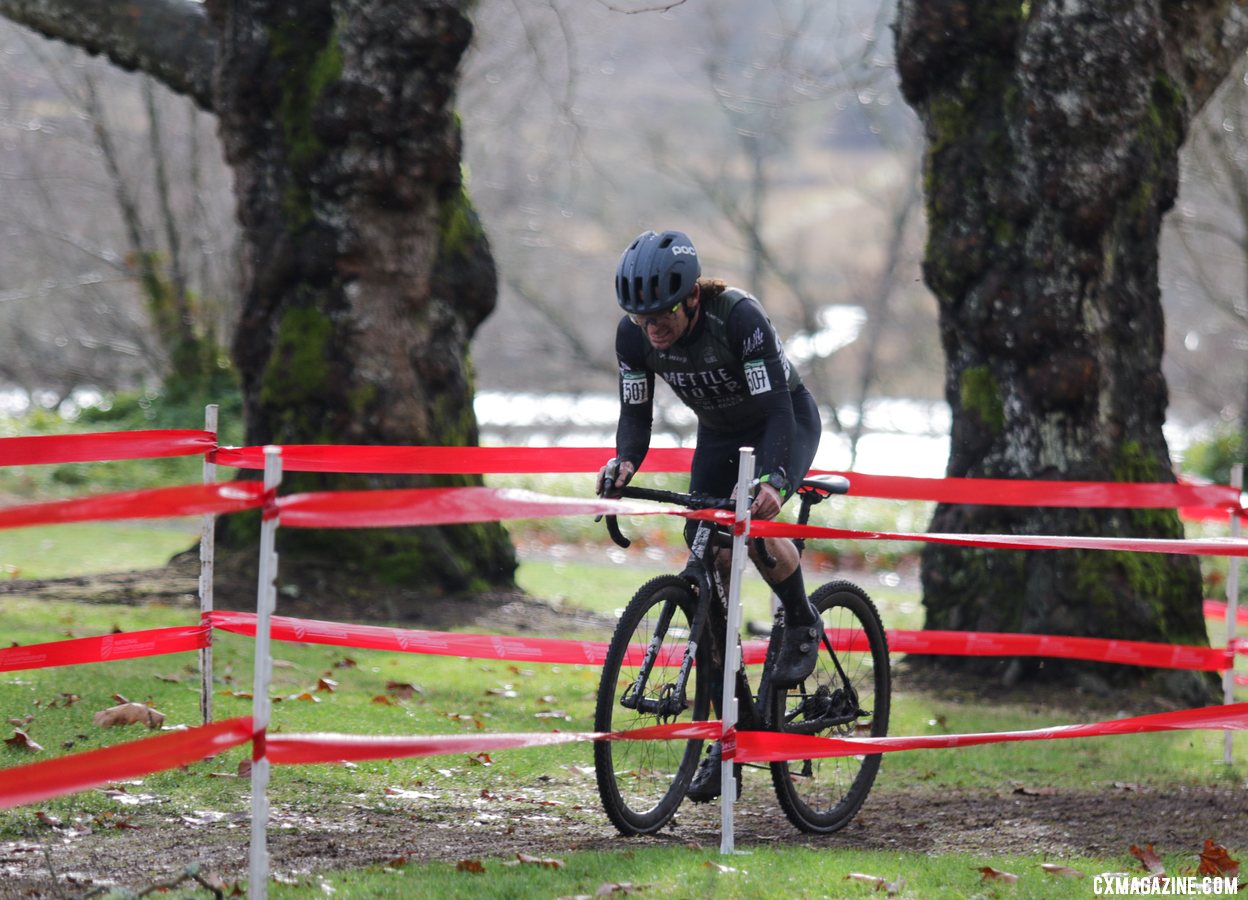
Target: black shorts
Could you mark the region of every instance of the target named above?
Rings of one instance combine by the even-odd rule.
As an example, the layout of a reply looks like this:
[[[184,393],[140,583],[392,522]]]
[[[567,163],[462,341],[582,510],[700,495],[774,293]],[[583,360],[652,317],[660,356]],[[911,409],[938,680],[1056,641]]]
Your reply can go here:
[[[744,446],[757,448],[762,438],[765,426],[761,423],[757,427],[736,432],[713,431],[699,427],[697,435],[697,444],[691,467],[690,491],[717,497],[731,497],[735,488],[739,465],[739,449]],[[809,391],[802,387],[791,394],[795,420],[794,437],[790,452],[787,476],[790,482],[790,496],[808,472],[813,462],[821,436],[821,425],[817,405]]]

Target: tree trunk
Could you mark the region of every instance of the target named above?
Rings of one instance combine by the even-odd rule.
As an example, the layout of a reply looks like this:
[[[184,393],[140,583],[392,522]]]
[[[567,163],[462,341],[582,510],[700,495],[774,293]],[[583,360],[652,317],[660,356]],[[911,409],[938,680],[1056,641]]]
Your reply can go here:
[[[1163,425],[1168,397],[1161,369],[1163,322],[1158,279],[1158,240],[1161,218],[1176,198],[1179,150],[1190,115],[1222,76],[1191,62],[1197,20],[1213,19],[1212,4],[1186,4],[1181,27],[1165,21],[1157,3],[1122,0],[1093,3],[899,0],[897,56],[904,94],[925,124],[927,143],[924,174],[929,233],[923,276],[939,302],[941,335],[947,359],[946,395],[954,416],[948,476],[1113,481],[1173,481]],[[923,555],[922,578],[928,628],[1043,633],[1205,644],[1199,571],[1195,557],[1082,551],[1008,552],[928,546]],[[940,505],[930,526],[933,531],[1182,537],[1181,523],[1170,510],[1043,509]],[[1053,661],[1014,659],[955,663],[975,670],[1002,670],[1005,679],[1066,668]],[[1202,695],[1204,681],[1176,674],[1166,687],[1193,697]]]
[[[247,442],[473,445],[477,440],[468,340],[496,303],[496,279],[490,249],[462,182],[460,133],[452,105],[459,61],[472,35],[462,0],[429,0],[400,4],[379,0],[132,0],[120,6],[112,0],[0,0],[0,14],[51,37],[109,57],[117,66],[145,71],[218,115],[225,153],[234,170],[237,205],[243,232],[242,311],[233,349],[244,392]],[[319,563],[324,578],[342,585],[369,573],[434,592],[512,583],[515,553],[500,525],[405,530],[283,533],[287,570]],[[284,490],[396,486],[412,480],[291,474]],[[480,478],[440,478],[417,483],[476,484]],[[255,532],[232,516],[222,533]]]
[[[468,343],[475,329],[494,307],[496,283],[492,256],[461,179],[459,131],[452,104],[458,62],[471,37],[471,26],[456,2],[391,3],[387,0],[257,0],[210,5],[222,33],[214,98],[226,155],[233,168],[244,239],[243,308],[233,349],[244,392],[247,443],[470,445],[478,440]],[[283,556],[330,557],[346,574],[374,572],[391,581],[438,591],[512,583],[515,555],[501,525],[482,525],[395,531],[285,532]],[[412,480],[290,474],[285,490],[396,486]],[[480,478],[416,479],[422,484],[479,484]]]

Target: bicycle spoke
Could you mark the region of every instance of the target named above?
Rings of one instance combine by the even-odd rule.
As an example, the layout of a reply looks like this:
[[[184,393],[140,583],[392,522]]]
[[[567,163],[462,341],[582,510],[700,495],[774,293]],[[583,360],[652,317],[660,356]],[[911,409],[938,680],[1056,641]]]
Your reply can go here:
[[[887,732],[890,681],[887,647],[879,617],[865,592],[846,581],[821,587],[811,598],[822,617],[826,637],[815,672],[799,687],[783,694],[776,700],[784,711],[781,727],[783,731],[832,737],[879,736]],[[825,834],[845,826],[859,810],[874,780],[880,759],[877,754],[809,760],[795,760],[773,764],[773,780],[782,807],[792,822],[803,830]]]
[[[675,576],[665,576],[645,584],[625,610],[605,660],[594,727],[599,731],[627,731],[665,722],[706,718],[709,701],[702,684],[706,678],[695,670],[684,687],[684,702],[680,702],[679,672],[684,657],[695,600],[687,582]],[[666,824],[680,804],[700,751],[701,741],[642,741],[620,740],[595,745],[595,764],[603,806],[615,826],[625,834],[651,834]],[[640,677],[646,658],[654,656],[645,679]]]

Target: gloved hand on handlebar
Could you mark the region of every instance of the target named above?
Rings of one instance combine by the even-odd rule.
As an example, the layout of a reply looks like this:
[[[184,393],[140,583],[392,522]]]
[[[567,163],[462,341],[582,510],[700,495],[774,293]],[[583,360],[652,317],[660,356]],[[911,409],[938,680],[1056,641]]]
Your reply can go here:
[[[636,472],[636,467],[631,461],[612,458],[599,472],[597,483],[597,494],[601,497],[615,498],[619,496],[619,490],[627,485]]]
[[[782,505],[782,498],[780,493],[773,485],[766,483],[759,483],[758,489],[751,506],[751,518],[766,520],[774,519],[779,513]]]

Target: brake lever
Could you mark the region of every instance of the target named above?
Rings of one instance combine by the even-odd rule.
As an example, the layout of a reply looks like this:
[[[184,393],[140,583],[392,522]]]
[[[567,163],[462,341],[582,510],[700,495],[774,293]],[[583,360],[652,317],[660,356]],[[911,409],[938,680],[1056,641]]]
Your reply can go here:
[[[608,485],[613,485],[618,476],[620,465],[619,458],[611,458],[605,466],[605,471],[597,486],[597,493],[600,498],[606,497]],[[618,525],[613,529],[611,522],[615,517],[608,517],[608,530],[618,545],[620,539],[616,539],[616,535],[619,534]],[[602,521],[604,514],[599,514],[594,518],[595,523]],[[627,547],[629,543],[625,543],[620,546]]]

